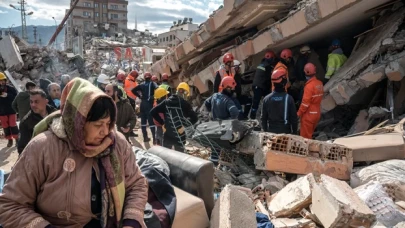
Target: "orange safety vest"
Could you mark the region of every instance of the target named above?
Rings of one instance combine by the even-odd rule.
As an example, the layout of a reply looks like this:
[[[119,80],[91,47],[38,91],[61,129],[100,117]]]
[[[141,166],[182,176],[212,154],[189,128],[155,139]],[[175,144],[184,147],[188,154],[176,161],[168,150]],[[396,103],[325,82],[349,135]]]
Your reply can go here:
[[[287,79],[287,83],[285,87],[285,91],[287,91],[287,89],[291,86],[290,83],[289,78],[288,67],[280,61],[276,64],[276,65],[273,70],[274,71],[280,68],[284,68],[285,69],[287,73],[286,75]],[[272,91],[274,91],[275,87],[274,89],[274,85],[272,82]]]
[[[125,80],[124,85],[124,89],[128,96],[129,97],[135,100],[136,98],[136,96],[132,93],[132,89],[133,89],[138,85],[136,81],[132,76],[128,75],[126,79]]]
[[[218,71],[221,77],[221,81],[224,77],[229,76],[230,76],[234,78],[235,74],[235,72],[234,68],[231,68],[230,72],[228,73],[223,65],[222,64],[220,68],[217,72],[218,74]],[[218,89],[218,90],[220,93],[223,89],[221,85],[221,83]]]

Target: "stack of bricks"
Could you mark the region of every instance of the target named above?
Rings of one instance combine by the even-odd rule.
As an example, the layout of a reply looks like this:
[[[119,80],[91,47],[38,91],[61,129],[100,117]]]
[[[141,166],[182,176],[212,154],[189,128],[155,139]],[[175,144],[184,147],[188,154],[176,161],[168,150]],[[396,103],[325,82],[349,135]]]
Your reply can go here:
[[[277,134],[258,132],[254,132],[247,140],[251,137],[257,137],[261,140],[254,140],[249,148],[237,148],[241,152],[254,150],[254,156],[255,164],[257,169],[275,171],[305,175],[311,173],[317,176],[325,174],[338,179],[345,180],[349,180],[353,164],[352,150],[344,146],[320,141],[306,139],[299,136],[283,134]]]

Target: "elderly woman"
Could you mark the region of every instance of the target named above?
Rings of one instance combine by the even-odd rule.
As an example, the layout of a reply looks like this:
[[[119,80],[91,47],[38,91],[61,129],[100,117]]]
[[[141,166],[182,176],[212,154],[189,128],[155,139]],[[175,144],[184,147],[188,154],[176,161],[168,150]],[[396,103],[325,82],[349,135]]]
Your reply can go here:
[[[131,147],[122,134],[115,131],[116,108],[112,99],[87,81],[77,78],[68,83],[62,94],[61,103],[61,111],[54,112],[38,124],[33,131],[35,136],[25,149],[22,154],[9,177],[0,197],[0,223],[4,228],[31,227],[35,228],[64,227],[74,228],[78,227],[99,228],[132,227],[146,228],[143,217],[147,196],[148,187],[145,179],[136,163],[136,159]]]

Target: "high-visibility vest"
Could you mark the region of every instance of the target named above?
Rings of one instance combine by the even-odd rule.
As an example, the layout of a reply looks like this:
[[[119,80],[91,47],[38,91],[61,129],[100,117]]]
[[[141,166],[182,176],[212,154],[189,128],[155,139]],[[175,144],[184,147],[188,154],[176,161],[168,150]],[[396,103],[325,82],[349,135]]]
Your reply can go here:
[[[226,71],[225,66],[221,65],[220,69],[216,72],[220,72],[219,73],[221,77],[221,81],[224,77],[229,76],[230,76],[234,78],[235,74],[235,72],[233,68],[230,68],[232,69],[228,72]],[[223,89],[221,85],[220,83],[218,91],[221,92]]]
[[[124,85],[124,89],[127,95],[131,98],[135,100],[136,98],[136,96],[132,93],[132,89],[134,89],[138,84],[132,77],[128,76],[125,80]]]

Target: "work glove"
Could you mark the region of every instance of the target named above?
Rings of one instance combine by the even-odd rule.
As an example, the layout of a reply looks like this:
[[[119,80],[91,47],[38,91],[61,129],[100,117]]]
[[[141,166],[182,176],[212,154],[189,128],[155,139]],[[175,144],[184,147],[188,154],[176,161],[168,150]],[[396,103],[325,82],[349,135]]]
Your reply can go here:
[[[5,92],[3,92],[0,96],[1,97],[5,98],[5,96],[6,98],[8,94]]]

